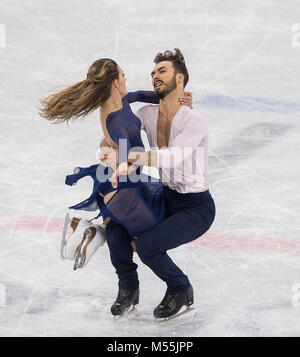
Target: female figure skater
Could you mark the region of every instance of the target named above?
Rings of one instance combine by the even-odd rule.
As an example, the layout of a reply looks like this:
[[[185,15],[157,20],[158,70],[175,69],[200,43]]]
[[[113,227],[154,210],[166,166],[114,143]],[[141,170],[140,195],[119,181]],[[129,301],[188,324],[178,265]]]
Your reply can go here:
[[[162,183],[158,180],[142,174],[142,167],[127,164],[128,154],[133,147],[135,152],[138,148],[144,151],[144,146],[141,139],[141,122],[132,112],[129,104],[138,101],[157,104],[159,100],[153,91],[141,91],[128,93],[124,73],[117,63],[113,59],[104,58],[96,61],[89,67],[86,79],[48,97],[41,101],[42,107],[40,111],[40,115],[50,121],[57,123],[67,122],[81,116],[85,116],[100,107],[100,120],[105,139],[100,146],[110,146],[118,151],[119,165],[122,169],[122,173],[115,188],[109,180],[114,170],[97,163],[87,168],[76,167],[72,175],[66,176],[66,184],[72,185],[85,176],[91,176],[94,182],[92,193],[89,198],[78,204],[69,208],[79,210],[93,211],[99,209],[100,213],[94,219],[102,216],[104,225],[95,225],[90,221],[74,217],[71,221],[67,213],[63,234],[61,254],[63,258],[75,259],[74,270],[86,265],[99,246],[105,243],[105,225],[111,219],[125,227],[129,234],[133,236],[146,229],[161,222],[165,216],[165,210],[162,192]],[[191,97],[187,96],[179,99],[181,103],[191,106]],[[72,227],[73,233],[66,239],[67,227]],[[120,150],[119,145],[122,138],[124,150]]]

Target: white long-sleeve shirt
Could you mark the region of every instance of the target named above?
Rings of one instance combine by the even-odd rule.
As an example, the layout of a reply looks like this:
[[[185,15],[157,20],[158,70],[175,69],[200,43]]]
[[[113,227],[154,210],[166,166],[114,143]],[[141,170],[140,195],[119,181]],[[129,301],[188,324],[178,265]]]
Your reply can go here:
[[[181,193],[198,192],[206,191],[208,188],[208,129],[206,120],[196,110],[192,110],[186,106],[181,106],[172,121],[170,130],[169,143],[168,148],[158,148],[157,139],[157,124],[159,109],[159,105],[146,105],[138,110],[136,114],[141,121],[141,126],[147,135],[150,147],[157,150],[157,164],[160,177],[164,185]]]

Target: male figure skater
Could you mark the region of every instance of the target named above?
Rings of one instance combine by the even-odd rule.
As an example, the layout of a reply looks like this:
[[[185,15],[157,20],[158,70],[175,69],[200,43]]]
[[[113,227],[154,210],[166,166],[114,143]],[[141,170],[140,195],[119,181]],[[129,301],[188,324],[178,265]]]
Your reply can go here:
[[[178,101],[178,97],[183,97],[185,87],[188,81],[189,77],[184,58],[179,49],[158,53],[154,60],[155,66],[151,74],[153,87],[160,100],[159,105],[147,105],[138,110],[136,114],[141,119],[142,127],[146,132],[151,148],[156,148],[146,152],[130,152],[128,162],[132,164],[157,167],[164,186],[164,194],[166,209],[166,217],[164,221],[144,231],[133,239],[123,227],[112,221],[107,226],[107,241],[110,251],[111,259],[119,279],[119,289],[117,298],[111,309],[112,315],[122,315],[130,306],[139,303],[139,284],[137,272],[137,266],[133,261],[133,246],[143,263],[147,265],[159,278],[166,282],[167,288],[164,298],[154,310],[154,318],[166,318],[176,314],[184,305],[189,306],[194,302],[193,288],[188,278],[172,260],[167,253],[167,251],[194,240],[203,235],[210,227],[214,220],[215,214],[215,205],[208,189],[208,170],[207,166],[208,150],[208,130],[206,121],[197,111],[181,105]],[[116,160],[115,153],[112,149],[102,156],[102,163],[109,166]],[[111,179],[113,185],[117,186],[117,177],[123,173],[117,169]]]

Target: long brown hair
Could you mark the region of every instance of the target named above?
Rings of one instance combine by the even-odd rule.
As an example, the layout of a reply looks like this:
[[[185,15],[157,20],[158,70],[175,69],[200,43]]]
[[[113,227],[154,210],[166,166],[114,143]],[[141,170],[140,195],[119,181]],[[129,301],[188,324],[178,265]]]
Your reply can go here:
[[[55,123],[67,122],[71,119],[75,119],[81,116],[85,116],[99,107],[110,97],[112,81],[119,78],[118,64],[114,60],[105,58],[96,61],[89,67],[86,79],[49,96],[44,99],[40,100],[42,106],[40,109],[39,114],[44,118]]]

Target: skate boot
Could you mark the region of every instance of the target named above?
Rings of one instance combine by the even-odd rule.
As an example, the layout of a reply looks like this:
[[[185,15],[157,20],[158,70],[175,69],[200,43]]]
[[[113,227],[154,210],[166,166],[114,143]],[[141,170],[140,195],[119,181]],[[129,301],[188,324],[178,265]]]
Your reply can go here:
[[[76,217],[70,218],[68,212],[66,215],[61,244],[61,259],[68,259],[73,260],[75,257],[75,253],[77,246],[81,243],[86,228],[92,226],[92,223],[85,219],[81,219]],[[72,232],[67,236],[68,227],[72,229]]]
[[[82,239],[80,243],[76,248],[75,253],[75,261],[73,269],[74,270],[85,267],[93,256],[100,246],[103,246],[106,241],[106,235],[105,228],[100,225],[93,225],[85,229]]]
[[[114,303],[111,307],[111,311],[112,315],[116,316],[120,316],[130,309],[130,308],[133,304],[133,307],[139,303],[139,288],[134,289],[126,290],[119,288],[118,295],[115,302]]]
[[[97,229],[100,236],[100,243],[102,240],[103,245],[106,239],[105,236],[105,229],[101,226],[95,225],[91,222],[85,219],[81,219],[76,217],[71,218],[67,212],[66,216],[63,231],[61,245],[61,258],[64,259],[74,260],[79,247],[82,243],[87,233],[86,230],[91,227],[102,227]],[[71,228],[72,231],[67,238],[67,232],[68,228]],[[94,245],[96,242],[94,240]]]
[[[188,307],[194,303],[193,288],[191,284],[189,290],[183,293],[171,293],[167,290],[165,295],[163,299],[160,304],[156,307],[153,313],[155,318],[159,319],[162,318],[168,318],[172,316],[177,314],[180,309],[185,305]],[[189,309],[188,309],[183,312],[185,312],[189,311]]]

